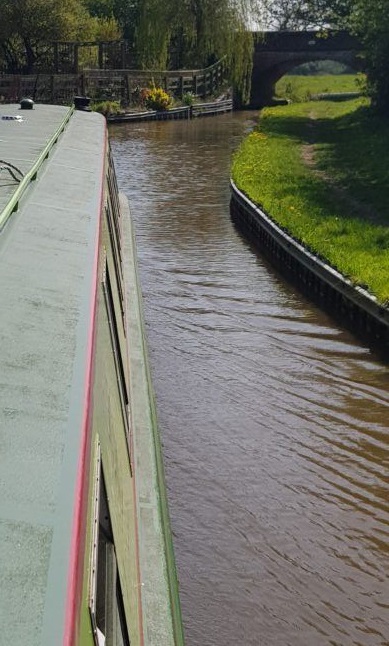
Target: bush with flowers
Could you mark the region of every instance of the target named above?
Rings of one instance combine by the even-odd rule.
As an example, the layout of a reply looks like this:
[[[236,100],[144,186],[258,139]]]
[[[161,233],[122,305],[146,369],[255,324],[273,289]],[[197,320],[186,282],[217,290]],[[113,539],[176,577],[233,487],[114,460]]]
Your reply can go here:
[[[144,100],[144,104],[148,109],[160,111],[168,110],[172,104],[172,98],[163,88],[157,87],[153,87],[148,90]]]

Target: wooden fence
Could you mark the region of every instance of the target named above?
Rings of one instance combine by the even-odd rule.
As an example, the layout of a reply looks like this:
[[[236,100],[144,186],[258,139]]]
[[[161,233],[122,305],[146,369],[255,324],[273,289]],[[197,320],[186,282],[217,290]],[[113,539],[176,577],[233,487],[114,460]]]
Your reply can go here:
[[[211,96],[221,89],[226,82],[226,62],[222,60],[205,69],[201,70],[156,71],[145,71],[122,69],[108,70],[98,69],[85,70],[79,74],[44,74],[20,75],[0,74],[0,102],[6,103],[19,102],[22,97],[31,97],[37,102],[61,104],[68,104],[73,102],[74,95],[88,96],[95,102],[108,100],[119,101],[122,105],[129,106],[137,103],[141,89],[149,87],[153,84],[164,88],[169,94],[181,99],[185,94],[190,92],[196,97],[206,97]]]

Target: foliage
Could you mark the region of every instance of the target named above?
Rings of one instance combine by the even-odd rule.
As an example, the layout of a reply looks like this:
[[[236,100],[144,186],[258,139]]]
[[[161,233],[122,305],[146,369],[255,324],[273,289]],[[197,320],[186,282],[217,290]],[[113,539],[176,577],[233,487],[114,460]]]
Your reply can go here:
[[[122,37],[122,31],[117,22],[112,16],[108,17],[94,17],[90,23],[92,28],[93,33],[91,35],[92,40],[97,41],[111,41],[120,40]]]
[[[162,88],[158,87],[152,87],[148,92],[145,98],[144,103],[148,109],[160,111],[167,110],[171,107],[172,103],[172,99],[168,93]]]
[[[233,0],[173,0],[175,7],[171,40],[174,52],[174,67],[181,68],[199,68],[211,65],[219,59],[226,57],[227,67],[230,73],[231,80],[245,98],[249,93],[249,86],[251,75],[253,44],[252,34],[247,29],[250,19],[253,0],[241,0],[237,3]]]
[[[367,90],[372,99],[374,107],[381,113],[389,117],[389,79],[387,63],[389,59],[389,0],[372,0],[368,2],[356,0],[352,17],[352,26],[355,32],[360,38],[364,45],[365,68],[367,73]]]
[[[10,70],[30,73],[43,69],[49,56],[50,44],[54,41],[83,41],[128,39],[134,62],[138,68],[159,70],[182,67],[195,69],[207,67],[225,56],[234,83],[244,96],[248,94],[251,72],[253,43],[251,34],[247,30],[252,0],[159,0],[69,0],[65,3],[61,0],[0,0],[1,21],[0,26],[0,53]]]
[[[387,206],[389,199],[389,186],[387,180],[387,169],[389,165],[389,125],[381,118],[371,116],[365,98],[343,103],[311,103],[267,109],[263,112],[259,127],[245,140],[235,157],[232,172],[234,181],[253,201],[261,205],[272,218],[312,251],[324,259],[357,284],[364,285],[383,303],[389,301],[389,240]],[[314,168],[303,161],[309,145],[311,156],[314,141]]]
[[[125,29],[133,43],[139,68],[144,69],[163,69],[167,67],[168,50],[168,46],[170,38],[170,27],[169,23],[170,7],[170,0],[163,2],[160,0],[138,0],[137,4],[134,2],[127,7],[131,10],[127,17],[133,19],[130,25],[127,21]]]
[[[330,28],[346,28],[349,23],[349,18],[354,4],[353,0],[264,0],[264,2],[259,4],[259,13],[262,23],[264,22],[268,28],[279,30],[292,30],[307,29]]]
[[[106,116],[119,113],[121,109],[120,102],[116,101],[111,101],[107,100],[92,104],[92,110],[100,113]]]
[[[114,4],[113,0],[84,0],[84,3],[90,15],[95,17],[102,18],[111,18],[114,14]]]
[[[28,73],[39,67],[40,63],[44,60],[48,46],[52,41],[61,40],[91,40],[95,37],[107,33],[108,27],[112,34],[113,23],[112,19],[107,24],[106,19],[93,18],[88,12],[82,0],[69,0],[65,3],[61,0],[0,0],[0,13],[2,17],[0,24],[0,46],[4,57],[11,69],[19,70],[21,68]]]
[[[252,36],[247,30],[249,6],[252,0],[191,0],[130,0],[122,5],[121,17],[115,12],[115,16],[123,27],[125,35],[129,37],[134,47],[138,66],[142,69],[157,69],[202,68],[210,65],[225,55],[235,83],[242,86],[242,91],[247,94],[247,85],[251,75],[252,53]],[[122,11],[125,4],[127,11]]]
[[[139,90],[138,95],[138,101],[140,105],[145,106],[146,104],[146,102],[150,95],[150,88],[143,88]]]
[[[253,46],[254,46],[252,34],[246,31],[242,23],[240,30],[233,31],[232,41],[229,49],[228,58],[228,66],[230,73],[230,79],[235,90],[237,103],[242,102],[242,104],[246,103],[250,96],[251,82],[251,76],[253,60]]]
[[[109,0],[112,7],[113,14],[123,31],[124,38],[129,39],[130,47],[134,48],[136,33],[138,28],[141,9],[141,5],[144,0]]]
[[[191,106],[194,104],[195,100],[195,96],[193,92],[187,92],[183,94],[182,101],[184,105]]]

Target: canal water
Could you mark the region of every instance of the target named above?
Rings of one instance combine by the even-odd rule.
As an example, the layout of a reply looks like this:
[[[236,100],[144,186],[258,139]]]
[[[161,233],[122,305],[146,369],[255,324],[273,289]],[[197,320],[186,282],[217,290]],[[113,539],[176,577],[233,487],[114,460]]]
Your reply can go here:
[[[128,194],[135,223],[150,358],[165,460],[168,493],[187,646],[380,646],[389,644],[389,381],[388,370],[371,351],[289,285],[237,232],[229,217],[229,171],[232,153],[255,122],[253,112],[193,120],[120,125],[111,128],[111,139],[120,188]]]

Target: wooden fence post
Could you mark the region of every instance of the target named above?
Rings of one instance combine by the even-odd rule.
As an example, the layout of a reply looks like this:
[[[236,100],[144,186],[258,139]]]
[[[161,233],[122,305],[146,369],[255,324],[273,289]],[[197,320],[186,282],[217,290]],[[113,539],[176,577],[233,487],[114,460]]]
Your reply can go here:
[[[59,73],[59,59],[58,44],[56,41],[53,45],[54,72],[57,73]]]
[[[213,94],[214,92],[214,85],[215,87],[214,78],[214,69],[213,67],[211,71],[210,82],[210,94]]]
[[[85,96],[85,74],[84,72],[80,74],[79,80],[80,90],[80,94],[81,96]]]
[[[121,63],[122,69],[125,69],[126,67],[126,41],[121,41]]]
[[[130,75],[128,74],[125,75],[126,85],[127,103],[129,105],[131,105],[131,84]]]
[[[204,72],[203,75],[203,97],[206,98],[207,96],[207,77],[208,73],[206,72]]]
[[[78,57],[79,51],[79,49],[78,44],[75,44],[74,47],[74,71],[72,71],[76,74],[78,74],[79,60],[79,55]]]

